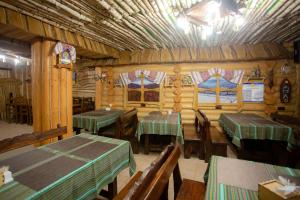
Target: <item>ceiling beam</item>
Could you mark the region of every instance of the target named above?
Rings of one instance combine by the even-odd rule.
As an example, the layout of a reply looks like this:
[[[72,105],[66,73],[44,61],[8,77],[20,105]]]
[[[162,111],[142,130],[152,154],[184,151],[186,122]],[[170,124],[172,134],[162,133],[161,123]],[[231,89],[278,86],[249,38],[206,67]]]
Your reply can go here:
[[[16,39],[20,39],[29,38],[33,36],[45,38],[59,41],[73,45],[77,49],[86,51],[85,53],[97,54],[101,57],[106,57],[119,58],[119,50],[116,49],[96,41],[81,35],[82,34],[72,32],[54,25],[44,22],[40,19],[38,19],[4,7],[0,7],[0,25],[2,24],[1,28],[0,33],[6,37],[12,37]],[[18,34],[11,34],[13,30],[17,30]]]
[[[205,48],[177,48],[171,49],[151,50],[133,51],[131,52],[127,51],[123,51],[120,55],[120,59],[103,59],[84,61],[77,63],[77,67],[108,66],[136,65],[147,64],[163,64],[186,63],[209,63],[236,62],[253,61],[270,60],[291,59],[291,53],[283,46],[279,44],[275,43],[261,43],[259,44],[235,45],[224,45],[215,47]]]
[[[14,54],[22,57],[29,58],[31,57],[31,47],[30,43],[23,42],[12,39],[7,38],[3,37],[1,37],[0,40],[0,51],[1,53],[1,49],[7,50],[10,52],[14,53]]]

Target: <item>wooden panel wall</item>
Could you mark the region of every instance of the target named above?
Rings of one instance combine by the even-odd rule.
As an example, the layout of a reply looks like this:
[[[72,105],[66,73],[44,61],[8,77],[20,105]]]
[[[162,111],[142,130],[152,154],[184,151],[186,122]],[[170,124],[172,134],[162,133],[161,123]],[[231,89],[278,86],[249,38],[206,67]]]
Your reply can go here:
[[[31,47],[32,63],[32,94],[34,98],[32,98],[33,116],[33,123],[34,131],[45,131],[52,128],[56,128],[57,124],[68,127],[67,137],[72,135],[72,71],[65,68],[56,68],[56,55],[52,52],[56,42],[41,40],[34,42]]]
[[[296,112],[297,110],[297,116],[300,117],[300,64],[299,64],[295,67],[297,67],[297,87],[298,85],[297,90],[297,107]]]
[[[267,72],[274,67],[274,97],[276,100],[276,107],[284,107],[285,110],[279,112],[285,114],[294,115],[295,111],[297,98],[296,93],[298,87],[296,83],[296,68],[292,67],[290,73],[286,75],[282,75],[280,69],[283,64],[289,62],[286,60],[272,60],[268,61],[238,62],[212,63],[192,63],[170,64],[140,65],[113,67],[113,73],[114,79],[118,78],[119,73],[131,71],[138,69],[148,69],[158,71],[163,71],[167,73],[167,75],[175,75],[174,67],[180,67],[181,71],[181,75],[188,74],[192,71],[202,70],[206,70],[213,67],[217,67],[227,69],[245,69],[245,76],[249,75],[252,69],[259,66],[264,76],[266,76]],[[265,104],[249,103],[244,103],[239,110],[238,106],[223,106],[223,110],[217,110],[213,107],[201,106],[200,107],[207,115],[209,119],[213,121],[213,124],[217,124],[217,120],[221,112],[234,112],[241,111],[246,113],[249,112],[253,112],[261,115],[265,115]],[[192,123],[194,118],[194,87],[183,87],[182,89],[181,98],[182,112],[183,123]],[[279,88],[281,81],[286,77],[289,79],[292,85],[292,99],[290,103],[286,104],[280,103],[279,96]],[[126,94],[124,94],[124,88],[120,87],[115,87],[113,90],[114,95],[112,101],[114,107],[129,109],[134,106],[125,105]],[[162,111],[172,110],[174,105],[174,88],[170,87],[163,87],[163,94]],[[141,117],[146,115],[153,110],[159,110],[159,106],[147,106],[145,107],[137,107],[139,111],[138,115]],[[103,86],[102,97],[102,106],[106,106],[109,104],[108,99],[108,85],[106,82]],[[108,70],[104,66],[103,71]]]
[[[96,83],[94,79],[95,71],[94,69],[84,68],[80,70],[77,73],[76,83],[75,84],[73,80],[73,97],[95,97],[95,85]]]

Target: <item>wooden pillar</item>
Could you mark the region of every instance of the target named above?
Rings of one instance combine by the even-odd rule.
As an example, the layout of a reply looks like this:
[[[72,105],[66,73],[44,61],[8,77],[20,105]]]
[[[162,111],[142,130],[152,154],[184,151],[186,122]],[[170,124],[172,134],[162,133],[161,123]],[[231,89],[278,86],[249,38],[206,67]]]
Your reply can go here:
[[[56,68],[57,61],[56,56],[53,52],[55,42],[47,40],[38,40],[33,42],[31,47],[32,63],[31,71],[32,81],[32,98],[33,120],[33,129],[38,132],[45,131],[57,127],[57,124],[68,127],[68,133],[66,136],[72,136],[72,71],[65,68]]]
[[[99,80],[95,82],[95,109],[100,109],[101,107],[102,101],[101,103],[102,93],[102,84],[101,80]],[[102,71],[101,67],[95,67],[95,73],[99,75],[100,73],[101,75]]]

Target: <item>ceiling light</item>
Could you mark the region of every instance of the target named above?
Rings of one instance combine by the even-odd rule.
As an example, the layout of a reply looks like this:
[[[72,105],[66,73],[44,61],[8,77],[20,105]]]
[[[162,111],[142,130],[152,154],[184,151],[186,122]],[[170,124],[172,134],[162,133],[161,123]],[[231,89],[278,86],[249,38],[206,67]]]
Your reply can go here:
[[[234,24],[234,29],[235,31],[239,31],[241,27],[245,24],[245,18],[241,15],[235,15]]]
[[[209,1],[205,6],[205,10],[206,12],[205,17],[204,17],[206,22],[211,24],[220,19],[220,6],[221,4],[215,1]]]
[[[20,61],[18,58],[16,58],[14,59],[15,65],[18,65]]]
[[[187,19],[186,18],[186,17],[181,16],[179,17],[178,17],[176,22],[178,26],[179,27],[184,30],[184,31],[186,34],[189,33],[190,29],[190,25]]]
[[[221,33],[222,35],[222,31],[218,30],[220,31],[216,31],[216,34],[220,35]]]
[[[6,56],[4,55],[0,55],[0,60],[1,58],[3,63],[6,62]]]
[[[202,29],[206,34],[208,36],[212,35],[213,31],[213,27],[211,26],[203,26],[203,29]]]

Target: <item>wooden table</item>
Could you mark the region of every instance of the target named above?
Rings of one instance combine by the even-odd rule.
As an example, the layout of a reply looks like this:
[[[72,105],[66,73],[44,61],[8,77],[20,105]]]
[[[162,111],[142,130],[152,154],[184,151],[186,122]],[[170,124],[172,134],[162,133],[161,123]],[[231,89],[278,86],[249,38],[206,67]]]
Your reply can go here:
[[[254,200],[258,199],[258,195],[257,188],[259,182],[270,180],[278,178],[279,175],[288,177],[290,179],[294,179],[290,177],[298,177],[300,181],[300,170],[261,163],[255,162],[215,156],[213,156],[209,164],[209,170],[207,171],[208,177],[207,187],[206,191],[205,200],[214,200],[218,199],[223,200],[229,199],[242,200]]]
[[[109,138],[88,134],[81,134],[71,138],[47,145],[11,158],[0,161],[0,166],[9,166],[13,174],[14,181],[0,187],[0,199],[94,199],[104,186],[109,185],[109,196],[110,200],[117,192],[116,178],[120,171],[129,166],[131,176],[135,171],[136,166],[131,148],[130,143],[126,141]]]
[[[179,143],[182,144],[184,143],[181,124],[181,117],[180,113],[174,112],[175,113],[164,115],[149,115],[139,120],[138,128],[136,134],[136,135],[139,141],[141,136],[141,135],[145,135],[145,153],[148,154],[149,150],[149,135],[165,135],[173,137],[171,138],[176,138]]]
[[[95,135],[99,129],[100,128],[111,125],[111,124],[116,123],[116,122],[119,117],[123,112],[122,110],[118,110],[114,109],[109,111],[103,110],[105,109],[99,109],[101,110],[97,110],[83,113],[75,115],[73,115],[73,127],[79,129],[79,130],[83,128],[94,133]]]

